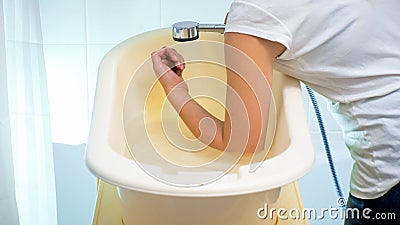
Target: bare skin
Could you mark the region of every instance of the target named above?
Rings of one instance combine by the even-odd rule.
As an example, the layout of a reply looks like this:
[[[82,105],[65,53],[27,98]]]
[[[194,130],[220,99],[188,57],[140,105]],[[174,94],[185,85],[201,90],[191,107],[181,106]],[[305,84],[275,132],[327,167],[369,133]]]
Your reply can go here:
[[[237,94],[240,98],[240,103],[238,98],[234,98],[233,94],[227,93],[226,104],[227,110],[233,109],[233,113],[230,114],[226,112],[224,121],[219,120],[191,98],[188,92],[188,88],[181,75],[185,67],[185,62],[183,57],[173,49],[165,47],[152,53],[153,68],[169,100],[180,116],[192,133],[204,143],[208,143],[211,147],[222,150],[226,150],[230,146],[244,146],[246,152],[254,152],[262,149],[265,138],[266,127],[264,122],[268,120],[268,110],[261,110],[269,107],[269,96],[261,97],[266,99],[261,99],[257,96],[269,95],[262,89],[268,89],[267,84],[260,88],[260,83],[255,78],[255,73],[260,73],[272,88],[272,66],[275,58],[281,54],[286,48],[281,44],[245,34],[235,33],[225,33],[225,43],[244,53],[255,63],[259,69],[248,69],[256,66],[249,67],[243,60],[236,57],[235,54],[229,54],[229,50],[226,51],[225,56],[226,64],[228,68],[235,68],[235,72],[227,68],[227,83]],[[243,133],[243,126],[240,121],[246,115],[249,126],[247,131],[241,139],[234,135]],[[241,112],[235,113],[234,109],[240,108],[239,104],[244,105],[245,115]],[[247,143],[234,143],[245,141]]]

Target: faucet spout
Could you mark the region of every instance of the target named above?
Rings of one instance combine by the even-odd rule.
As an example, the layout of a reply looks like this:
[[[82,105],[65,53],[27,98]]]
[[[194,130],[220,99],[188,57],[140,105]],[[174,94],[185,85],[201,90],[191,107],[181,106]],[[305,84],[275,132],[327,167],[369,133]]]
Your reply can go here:
[[[172,26],[172,35],[174,40],[180,42],[190,41],[195,40],[199,38],[199,32],[215,32],[223,34],[225,30],[225,24],[200,24],[196,22],[192,21],[182,21],[180,22],[174,23]]]

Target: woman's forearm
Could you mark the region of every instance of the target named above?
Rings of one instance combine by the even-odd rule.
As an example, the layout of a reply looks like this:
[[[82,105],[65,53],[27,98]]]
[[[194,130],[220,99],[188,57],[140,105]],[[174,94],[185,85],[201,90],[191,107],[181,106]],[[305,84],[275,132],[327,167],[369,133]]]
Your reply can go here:
[[[205,109],[190,96],[186,88],[180,88],[178,87],[166,92],[169,101],[174,108],[179,114],[179,115],[183,121],[195,137],[205,144],[206,144],[216,149],[223,150],[226,148],[228,138],[224,138],[224,121],[220,120],[214,116]]]

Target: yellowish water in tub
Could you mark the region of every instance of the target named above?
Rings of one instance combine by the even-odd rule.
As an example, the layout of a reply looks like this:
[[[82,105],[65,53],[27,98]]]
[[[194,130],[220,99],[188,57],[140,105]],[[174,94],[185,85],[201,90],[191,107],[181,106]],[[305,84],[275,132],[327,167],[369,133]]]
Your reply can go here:
[[[131,117],[128,119],[124,118],[126,128],[125,133],[127,142],[123,155],[128,158],[134,160],[134,155],[131,150],[139,144],[134,141],[146,139],[150,140],[151,145],[146,147],[150,152],[154,148],[160,156],[174,164],[182,166],[200,166],[212,162],[225,153],[219,150],[214,149],[205,145],[195,138],[180,118],[177,113],[169,103],[161,86],[154,78],[149,81],[148,76],[154,76],[150,63],[146,62],[135,74],[128,89],[124,104],[124,113],[131,112],[123,117]],[[187,65],[183,75],[189,87],[190,93],[195,99],[200,104],[218,118],[223,120],[225,112],[224,106],[226,90],[226,78],[225,67],[210,63],[196,62]],[[275,104],[271,104],[269,123],[265,148],[269,149],[273,140],[276,121],[276,109]],[[223,156],[236,159],[240,159],[236,167],[248,164],[253,157],[253,153],[245,153],[240,157],[241,153],[230,153]],[[179,145],[184,138],[184,142],[193,142],[191,147],[196,146],[199,151],[187,151],[177,148],[175,144]],[[267,158],[270,158],[280,153],[281,149],[275,149],[268,154]],[[141,129],[135,129],[143,124],[145,132]],[[143,87],[151,85],[150,92]],[[151,159],[147,159],[148,163],[152,163]],[[146,151],[146,149],[141,149],[141,151]]]

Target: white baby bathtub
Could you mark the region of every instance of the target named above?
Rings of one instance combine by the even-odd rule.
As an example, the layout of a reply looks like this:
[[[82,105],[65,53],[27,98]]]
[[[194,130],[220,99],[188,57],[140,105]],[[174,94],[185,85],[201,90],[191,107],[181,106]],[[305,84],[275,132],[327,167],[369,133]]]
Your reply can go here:
[[[220,225],[224,224],[235,225],[273,224],[275,217],[271,220],[261,220],[257,215],[258,210],[266,204],[272,208],[278,198],[281,187],[300,178],[310,170],[314,161],[314,155],[305,115],[299,81],[274,71],[273,89],[277,115],[275,136],[268,135],[273,142],[265,160],[250,171],[252,165],[251,156],[246,155],[223,176],[219,176],[209,182],[205,182],[202,178],[222,171],[213,171],[213,167],[187,173],[163,168],[164,164],[156,165],[158,161],[136,162],[144,157],[136,157],[131,151],[142,153],[151,152],[150,148],[162,149],[156,153],[167,157],[171,164],[188,168],[205,165],[208,158],[211,162],[218,158],[222,152],[208,148],[197,152],[184,152],[176,150],[159,129],[152,126],[177,117],[176,113],[165,105],[165,97],[159,84],[152,85],[155,79],[148,62],[150,53],[164,46],[175,45],[169,29],[160,29],[132,37],[113,48],[104,58],[100,66],[90,133],[86,151],[86,163],[91,172],[104,181],[117,186],[122,207],[124,225]],[[207,71],[207,76],[224,81],[224,68],[213,65],[195,64],[187,66],[184,77],[195,77]],[[212,81],[203,80],[194,84],[189,84],[189,89],[196,91],[196,85],[212,95],[224,96],[225,90],[220,88],[213,88]],[[199,101],[218,116],[223,115],[223,108],[215,102],[202,98],[200,93]],[[223,42],[223,35],[208,33],[202,35],[198,42],[211,41],[211,46]],[[175,118],[175,123],[188,138],[190,133]],[[201,54],[208,58],[213,50],[204,47]],[[149,137],[150,143],[141,143]],[[140,77],[138,71],[145,67]],[[170,180],[179,181],[174,184]],[[270,125],[269,130],[275,128]],[[153,172],[148,168],[155,168]],[[183,181],[178,179],[183,176]]]

